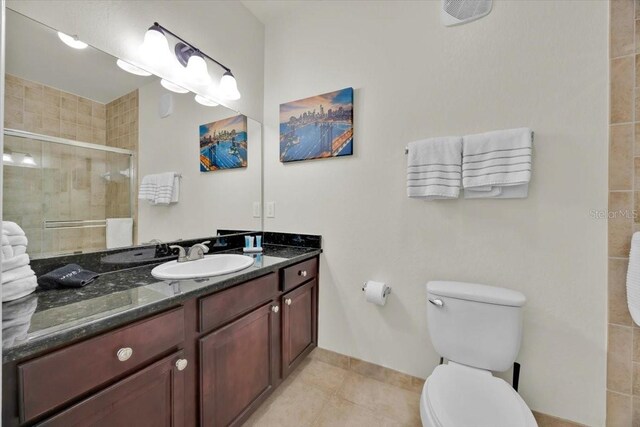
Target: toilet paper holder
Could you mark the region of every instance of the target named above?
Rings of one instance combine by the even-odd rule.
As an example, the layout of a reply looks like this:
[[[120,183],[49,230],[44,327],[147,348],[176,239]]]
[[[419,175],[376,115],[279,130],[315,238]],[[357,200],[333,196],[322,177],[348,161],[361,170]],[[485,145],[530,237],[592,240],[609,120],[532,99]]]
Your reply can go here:
[[[387,285],[386,289],[384,291],[383,295],[384,297],[388,296],[391,292],[391,287]],[[366,289],[366,286],[367,284],[365,281],[362,287],[362,288],[363,293]]]

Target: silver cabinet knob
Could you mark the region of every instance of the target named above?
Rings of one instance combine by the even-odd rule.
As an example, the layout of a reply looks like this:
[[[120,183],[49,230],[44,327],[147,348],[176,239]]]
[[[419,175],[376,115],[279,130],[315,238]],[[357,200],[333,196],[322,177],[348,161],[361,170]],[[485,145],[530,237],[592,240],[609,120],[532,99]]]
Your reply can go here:
[[[291,298],[285,298],[285,304],[289,306],[290,306],[292,302]]]
[[[298,274],[303,277],[306,277],[307,275],[307,271],[305,270],[300,270]]]
[[[444,302],[440,299],[429,299],[428,301],[432,304],[438,307],[442,307],[444,306]]]
[[[129,359],[132,355],[133,354],[133,350],[131,348],[127,347],[125,348],[120,348],[117,352],[117,357],[119,361],[125,361]]]
[[[188,361],[185,359],[178,359],[175,364],[177,368],[179,371],[183,371],[187,366],[188,365]]]
[[[278,313],[279,311],[279,306],[277,305],[275,305],[271,307],[271,311],[275,313]]]

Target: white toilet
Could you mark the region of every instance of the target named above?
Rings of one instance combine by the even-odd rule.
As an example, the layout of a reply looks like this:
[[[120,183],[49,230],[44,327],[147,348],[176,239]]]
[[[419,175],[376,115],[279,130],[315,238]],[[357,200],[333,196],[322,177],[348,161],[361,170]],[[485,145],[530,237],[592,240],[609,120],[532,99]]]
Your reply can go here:
[[[491,371],[507,371],[513,364],[519,351],[522,333],[522,307],[526,301],[525,296],[517,291],[477,284],[442,281],[434,281],[427,284],[428,303],[427,314],[429,332],[435,350],[449,362],[436,367],[425,383],[421,397],[420,408],[423,427],[523,427],[538,426],[531,411],[517,392],[505,381],[492,375]]]

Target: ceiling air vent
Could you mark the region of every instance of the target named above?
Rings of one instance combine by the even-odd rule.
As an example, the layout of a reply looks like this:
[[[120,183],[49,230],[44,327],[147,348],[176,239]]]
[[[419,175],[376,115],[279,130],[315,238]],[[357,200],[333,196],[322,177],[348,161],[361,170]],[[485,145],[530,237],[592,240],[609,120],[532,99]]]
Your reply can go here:
[[[442,0],[441,21],[446,26],[450,26],[462,24],[481,18],[489,14],[492,8],[492,0]]]

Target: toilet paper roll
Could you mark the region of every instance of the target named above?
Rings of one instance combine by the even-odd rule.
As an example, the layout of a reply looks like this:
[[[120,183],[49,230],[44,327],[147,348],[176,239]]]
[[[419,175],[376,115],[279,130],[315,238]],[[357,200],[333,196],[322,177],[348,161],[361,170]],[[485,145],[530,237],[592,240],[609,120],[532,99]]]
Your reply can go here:
[[[371,281],[367,281],[365,285],[365,293],[367,302],[370,302],[382,306],[386,305],[386,300],[390,289],[385,283],[381,282]]]

